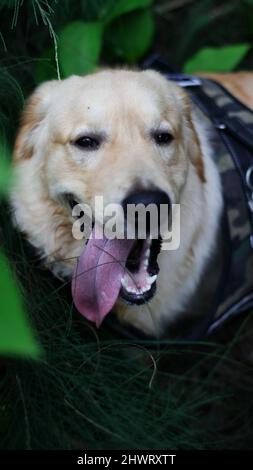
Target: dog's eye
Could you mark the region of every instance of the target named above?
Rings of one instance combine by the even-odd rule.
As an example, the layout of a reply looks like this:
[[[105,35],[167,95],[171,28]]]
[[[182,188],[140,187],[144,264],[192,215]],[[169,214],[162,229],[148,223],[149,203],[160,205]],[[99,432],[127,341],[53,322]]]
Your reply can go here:
[[[154,132],[153,134],[153,138],[156,144],[162,146],[162,145],[166,145],[170,144],[173,139],[173,136],[168,132]]]
[[[100,144],[100,140],[97,138],[89,136],[83,136],[74,141],[74,145],[82,149],[87,150],[96,150],[99,148]]]

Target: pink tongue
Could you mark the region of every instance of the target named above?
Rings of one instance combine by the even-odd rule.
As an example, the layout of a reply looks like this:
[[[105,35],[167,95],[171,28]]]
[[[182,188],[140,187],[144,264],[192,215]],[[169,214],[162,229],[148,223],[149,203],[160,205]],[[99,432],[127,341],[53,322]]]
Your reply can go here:
[[[77,263],[75,271],[72,280],[72,294],[75,305],[79,312],[89,320],[95,322],[98,328],[105,317],[110,311],[116,302],[121,286],[121,280],[124,273],[126,260],[135,240],[119,239],[108,240],[103,234],[101,228],[100,239],[95,239],[94,229],[86,246],[85,246]],[[96,228],[96,233],[98,232],[98,228]]]

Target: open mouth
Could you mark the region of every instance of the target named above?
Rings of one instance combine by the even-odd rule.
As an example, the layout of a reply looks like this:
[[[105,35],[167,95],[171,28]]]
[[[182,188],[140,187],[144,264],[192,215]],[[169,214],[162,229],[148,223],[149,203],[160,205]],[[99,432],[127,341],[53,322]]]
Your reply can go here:
[[[152,298],[156,289],[156,280],[159,269],[157,263],[157,259],[161,246],[161,239],[125,239],[116,238],[108,239],[104,233],[102,226],[95,226],[88,241],[84,246],[76,265],[72,280],[72,294],[74,303],[79,312],[89,320],[95,322],[98,328],[105,317],[112,309],[119,298],[131,304],[141,304],[146,302]]]
[[[127,258],[125,266],[126,269],[124,275],[121,280],[120,298],[130,304],[135,304],[139,305],[147,302],[154,296],[156,289],[156,281],[159,270],[159,267],[157,262],[157,258],[161,248],[161,238],[152,240],[149,237],[148,239],[136,240]]]

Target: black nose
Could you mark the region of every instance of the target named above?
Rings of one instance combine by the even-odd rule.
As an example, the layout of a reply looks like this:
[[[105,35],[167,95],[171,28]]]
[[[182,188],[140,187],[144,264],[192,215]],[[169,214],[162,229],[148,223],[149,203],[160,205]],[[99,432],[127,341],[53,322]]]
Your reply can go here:
[[[129,205],[134,205],[143,204],[146,208],[151,204],[155,206],[157,210],[157,216],[158,232],[160,231],[161,221],[162,223],[161,216],[166,212],[161,213],[160,205],[162,204],[168,206],[165,208],[168,216],[171,208],[171,202],[169,197],[165,191],[159,190],[155,190],[141,189],[128,194],[128,196],[124,199],[122,203],[124,211],[125,219],[129,221],[131,225],[135,225],[135,229],[140,231],[140,224],[144,222],[143,218],[139,216],[139,212],[135,211],[134,219],[129,218],[129,213],[131,218],[133,213],[128,208]],[[145,211],[145,229],[149,235],[151,228],[155,226],[152,224],[152,211]]]

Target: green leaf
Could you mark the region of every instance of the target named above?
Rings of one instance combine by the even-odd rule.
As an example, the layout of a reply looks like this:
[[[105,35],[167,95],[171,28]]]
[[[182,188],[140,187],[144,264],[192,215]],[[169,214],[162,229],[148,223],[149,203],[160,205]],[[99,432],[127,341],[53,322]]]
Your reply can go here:
[[[11,177],[11,173],[9,165],[4,161],[0,161],[0,195],[3,193],[7,192],[8,187],[10,182]]]
[[[188,73],[201,72],[229,72],[233,70],[237,66],[248,51],[250,49],[250,45],[246,44],[238,44],[233,46],[227,46],[219,48],[206,48],[202,49],[196,53],[193,57],[188,60],[184,67],[184,72]]]
[[[55,61],[55,53],[54,48],[49,48],[44,51],[42,55],[37,64],[35,73],[36,79],[36,81],[38,84],[48,80],[57,79],[57,73]]]
[[[154,35],[154,31],[155,29],[153,16],[150,10],[141,10],[123,16],[114,21],[107,29],[106,34],[107,49],[112,56],[119,58],[129,63],[135,63],[145,54],[151,45]]]
[[[82,75],[91,72],[96,68],[100,55],[102,43],[103,25],[98,22],[88,23],[77,21],[68,24],[59,34],[58,41],[58,48],[60,68],[63,78],[73,74]]]
[[[1,301],[0,324],[0,353],[6,355],[17,355],[28,356],[36,359],[40,353],[40,349],[35,341],[30,327],[23,310],[20,297],[16,287],[16,284],[4,254],[0,253],[0,295]]]
[[[104,19],[105,23],[109,23],[113,20],[127,13],[129,13],[135,10],[140,9],[146,8],[152,4],[153,0],[117,0],[119,1],[114,1],[112,6],[111,7],[107,9],[106,13],[104,15]]]
[[[0,196],[7,191],[11,180],[11,175],[10,163],[11,156],[10,158],[11,153],[10,149],[7,144],[3,136],[4,135],[0,135]]]

